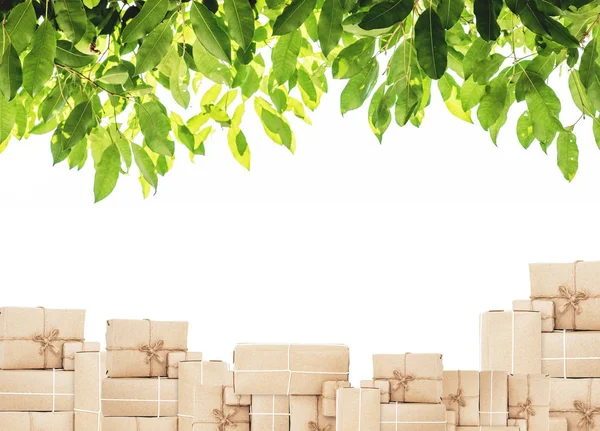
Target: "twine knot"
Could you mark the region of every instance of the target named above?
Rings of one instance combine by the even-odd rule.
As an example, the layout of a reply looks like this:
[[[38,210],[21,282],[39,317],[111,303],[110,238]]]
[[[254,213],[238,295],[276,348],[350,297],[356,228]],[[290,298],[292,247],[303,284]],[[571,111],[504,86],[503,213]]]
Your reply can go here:
[[[150,364],[153,359],[160,363],[164,363],[164,359],[157,353],[163,349],[164,345],[164,340],[159,340],[152,344],[148,344],[140,346],[139,350],[147,355],[145,359],[146,364]]]
[[[322,427],[320,427],[317,423],[313,421],[309,421],[308,424],[310,430],[313,431],[329,431],[331,427],[331,425],[326,425]]]
[[[560,307],[559,311],[564,312],[571,308],[578,314],[581,314],[583,310],[580,304],[581,301],[587,300],[589,296],[587,292],[583,291],[576,291],[575,288],[568,288],[563,285],[559,287],[559,291],[560,297],[568,301]]]
[[[527,398],[525,402],[526,403],[518,403],[518,407],[522,410],[519,412],[519,416],[523,416],[527,417],[531,416],[535,416],[536,413],[534,409],[530,398]]]
[[[398,382],[398,383],[394,385],[393,390],[396,391],[401,388],[402,386],[405,391],[409,391],[408,385],[410,381],[414,381],[416,377],[410,374],[404,374],[397,370],[393,370],[394,379],[399,381]]]
[[[575,408],[582,416],[580,421],[578,425],[580,427],[588,427],[595,428],[595,423],[594,416],[600,413],[600,407],[591,407],[591,405],[587,405],[580,401],[576,400],[573,404]]]
[[[235,409],[231,409],[228,413],[225,413],[223,409],[214,409],[213,414],[218,421],[218,427],[219,431],[224,431],[228,427],[235,427],[237,426],[232,419],[235,415],[237,411]]]
[[[33,341],[41,344],[38,351],[40,355],[45,355],[46,351],[49,350],[56,354],[59,353],[59,350],[53,343],[58,340],[59,333],[59,329],[55,329],[51,331],[46,335],[44,334],[38,334],[33,336]]]
[[[454,403],[462,407],[466,407],[466,402],[463,395],[463,391],[462,388],[458,388],[457,392],[454,394],[449,395],[450,403],[451,406]]]

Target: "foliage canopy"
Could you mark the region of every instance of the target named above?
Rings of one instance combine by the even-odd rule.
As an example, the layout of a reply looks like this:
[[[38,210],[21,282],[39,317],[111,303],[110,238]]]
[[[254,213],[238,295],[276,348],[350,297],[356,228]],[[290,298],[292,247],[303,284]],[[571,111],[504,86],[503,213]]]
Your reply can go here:
[[[600,147],[600,67],[597,23],[600,19],[600,0],[222,0],[9,0],[0,3],[0,12],[3,16],[0,49],[0,153],[12,138],[21,139],[33,134],[48,134],[54,163],[67,162],[70,168],[81,169],[90,155],[95,168],[94,194],[97,202],[111,193],[120,177],[136,164],[144,196],[158,187],[158,180],[172,168],[177,141],[193,156],[205,154],[205,140],[217,128],[226,128],[229,150],[242,166],[250,168],[250,149],[241,125],[246,109],[255,111],[268,138],[294,152],[296,143],[288,118],[293,115],[311,124],[307,112],[315,110],[328,89],[328,76],[347,81],[339,99],[342,114],[368,104],[368,123],[380,142],[390,124],[420,126],[435,86],[452,115],[471,123],[474,115],[494,143],[512,107],[520,103],[526,108],[518,119],[516,134],[521,145],[527,148],[536,140],[544,151],[556,140],[559,168],[567,180],[572,180],[579,164],[575,128],[582,117],[590,117],[596,142]],[[567,124],[561,117],[561,102],[547,79],[558,69],[566,70],[571,97],[582,114]],[[190,114],[187,119],[167,109],[158,94],[159,89],[170,92],[172,99]],[[191,106],[191,93],[199,94],[200,106]],[[382,61],[384,52],[391,54],[388,61]]]

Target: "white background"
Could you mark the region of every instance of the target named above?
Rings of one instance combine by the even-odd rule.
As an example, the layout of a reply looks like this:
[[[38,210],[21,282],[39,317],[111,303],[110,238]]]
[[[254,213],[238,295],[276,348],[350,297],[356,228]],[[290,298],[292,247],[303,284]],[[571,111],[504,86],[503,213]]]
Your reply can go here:
[[[246,172],[230,157],[223,135],[216,134],[207,146],[207,156],[191,164],[180,146],[175,169],[159,182],[159,193],[143,202],[136,175],[121,178],[114,194],[102,203],[93,205],[93,170],[74,172],[61,165],[52,168],[47,136],[11,143],[0,159],[0,304],[7,305],[87,308],[87,339],[102,340],[106,318],[180,319],[190,321],[190,349],[203,351],[206,358],[230,360],[235,342],[341,342],[351,346],[353,381],[371,377],[371,353],[443,352],[446,369],[476,369],[478,365],[478,314],[483,310],[509,308],[512,300],[529,296],[528,262],[599,259],[599,219],[600,154],[589,132],[579,134],[580,171],[571,185],[558,172],[554,145],[546,157],[535,144],[527,152],[520,147],[514,131],[515,118],[502,130],[498,149],[492,145],[485,131],[451,117],[437,95],[421,129],[391,127],[381,147],[369,131],[364,110],[341,117],[338,110],[338,88],[333,87],[310,127],[295,123],[299,148],[294,156],[266,139],[261,129],[249,119],[244,125],[253,154],[252,172]],[[572,107],[564,106],[562,121],[568,125],[578,117]],[[579,124],[591,130],[590,119]]]

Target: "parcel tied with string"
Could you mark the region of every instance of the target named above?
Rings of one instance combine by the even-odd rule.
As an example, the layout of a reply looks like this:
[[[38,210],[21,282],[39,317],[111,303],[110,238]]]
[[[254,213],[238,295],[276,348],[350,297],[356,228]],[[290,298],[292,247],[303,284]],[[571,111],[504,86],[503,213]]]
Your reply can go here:
[[[294,395],[289,397],[290,401],[290,431],[336,431],[336,417],[324,416],[320,396],[306,395]]]
[[[62,359],[63,343],[70,341],[84,342],[85,310],[79,310],[31,308],[5,307],[0,309],[0,369],[43,369],[62,368]]]
[[[396,403],[390,404],[381,404],[381,422],[380,431],[447,431],[447,425],[448,413],[453,413],[449,416],[451,420],[456,418],[454,412],[448,412],[443,404]],[[449,425],[455,427],[456,423]]]
[[[74,431],[101,431],[102,427],[102,414],[101,410],[102,386],[102,381],[105,377],[106,372],[104,352],[79,352],[75,354],[74,366],[75,370],[74,375],[74,389],[75,393],[74,402]]]
[[[567,379],[551,378],[551,385],[550,410],[550,417],[564,417],[568,424],[568,431],[592,431],[597,427],[600,414],[600,379]]]
[[[321,406],[323,414],[330,417],[335,417],[336,413],[336,399],[337,389],[346,387],[351,387],[350,381],[328,381],[323,383],[322,387]]]
[[[73,431],[73,412],[0,412],[0,431]],[[109,430],[112,431],[121,431],[119,430]]]
[[[507,426],[508,412],[508,373],[504,371],[481,371],[479,374],[479,384],[480,390],[479,407],[480,425],[485,426]]]
[[[386,380],[390,382],[390,398],[392,402],[437,403],[441,403],[443,388],[443,369],[442,354],[421,354],[408,353],[404,354],[373,354],[373,381]]]
[[[165,322],[145,320],[108,320],[107,325],[106,337],[107,353],[107,363],[108,377],[167,377],[167,353],[179,351],[186,352],[187,348],[188,322]]]
[[[107,417],[177,417],[178,411],[178,379],[156,378],[107,378],[102,381],[102,414]]]
[[[524,419],[526,422],[526,427],[527,431],[548,431],[549,427],[550,395],[550,378],[546,375],[537,374],[535,375],[509,375],[508,380],[508,387],[509,419]]]
[[[65,342],[63,346],[63,357],[62,368],[67,371],[73,371],[75,368],[75,357],[76,353],[81,352],[98,352],[102,349],[99,342]]]
[[[289,396],[281,395],[253,395],[252,398],[250,414],[251,429],[254,431],[290,431],[290,411]]]
[[[102,422],[103,430],[108,431],[177,431],[177,418],[169,417],[154,418],[134,417],[105,417]]]
[[[542,334],[542,372],[552,377],[573,378],[585,378],[600,377],[600,331],[567,331],[563,330],[550,333],[546,333]]]
[[[380,395],[380,390],[373,388],[340,388],[337,392],[336,431],[380,431],[381,412]]]
[[[552,332],[555,328],[555,309],[553,300],[536,299],[531,300],[514,300],[512,307],[513,311],[536,311],[540,313],[541,317],[541,328],[542,332]]]
[[[46,412],[72,411],[74,407],[74,372],[68,371],[56,370],[0,370],[0,411],[16,411],[25,412],[29,411]]]
[[[479,399],[480,395],[479,386],[479,371],[468,371],[458,370],[456,371],[443,371],[443,390],[442,401],[447,410],[453,410],[456,414],[456,424],[459,426],[479,426]]]
[[[232,407],[225,404],[224,394],[225,386],[220,386],[196,385],[194,389],[194,403],[192,429],[196,431],[249,431],[250,425],[249,407]]]

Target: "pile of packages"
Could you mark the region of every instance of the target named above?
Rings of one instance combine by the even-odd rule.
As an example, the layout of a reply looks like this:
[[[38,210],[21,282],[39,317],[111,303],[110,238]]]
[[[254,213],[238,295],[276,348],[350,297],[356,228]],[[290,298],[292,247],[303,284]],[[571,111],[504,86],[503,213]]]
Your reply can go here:
[[[227,362],[203,360],[202,354],[188,351],[188,323],[141,320],[108,320],[104,353],[99,344],[84,342],[84,311],[17,308],[0,308],[0,431],[251,431],[395,431],[593,431],[600,407],[600,331],[600,262],[579,262],[567,264],[531,264],[531,300],[513,302],[513,311],[490,311],[480,315],[481,371],[443,369],[442,355],[428,353],[374,354],[372,378],[353,387],[349,378],[349,349],[342,345],[316,345],[238,344],[234,350],[232,367]]]

